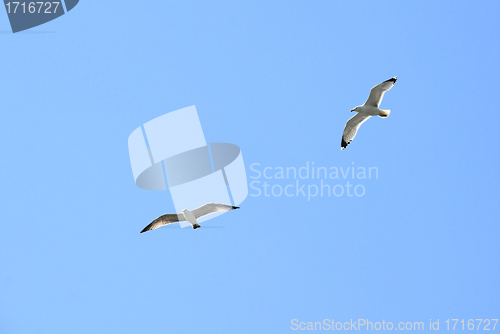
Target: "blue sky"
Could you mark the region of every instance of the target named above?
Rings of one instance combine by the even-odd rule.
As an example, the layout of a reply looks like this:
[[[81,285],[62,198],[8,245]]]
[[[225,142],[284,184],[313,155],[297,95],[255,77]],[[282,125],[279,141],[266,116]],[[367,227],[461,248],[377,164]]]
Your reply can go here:
[[[0,274],[0,333],[291,333],[291,320],[308,321],[367,319],[371,321],[416,322],[440,319],[442,332],[445,319],[491,319],[500,317],[499,262],[498,154],[499,38],[498,3],[491,1],[348,2],[318,1],[153,1],[143,5],[132,1],[82,1],[69,14],[23,33],[11,34],[6,12],[0,16],[2,55],[1,143]],[[241,148],[250,183],[255,180],[250,165],[258,162],[263,167],[302,167],[308,163],[328,167],[377,167],[378,178],[350,181],[365,188],[364,196],[317,196],[309,201],[304,196],[248,196],[239,210],[218,217],[197,230],[166,227],[140,235],[139,231],[158,215],[175,210],[169,192],[144,191],[134,185],[126,140],[134,129],[157,116],[195,104],[208,142],[235,143]],[[389,119],[371,118],[344,152],[340,150],[341,133],[353,107],[363,104],[372,86],[397,75],[397,84],[386,95],[380,107],[392,110]],[[297,181],[271,179],[270,184],[284,186]],[[330,185],[345,184],[346,180],[326,180]],[[311,185],[319,180],[303,180]]]

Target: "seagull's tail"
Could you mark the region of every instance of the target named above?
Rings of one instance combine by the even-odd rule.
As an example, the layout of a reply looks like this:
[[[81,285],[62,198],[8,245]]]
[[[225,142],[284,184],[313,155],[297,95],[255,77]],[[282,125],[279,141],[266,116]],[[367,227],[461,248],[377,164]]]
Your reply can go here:
[[[387,118],[389,116],[390,112],[390,110],[380,110],[379,116],[383,118]]]

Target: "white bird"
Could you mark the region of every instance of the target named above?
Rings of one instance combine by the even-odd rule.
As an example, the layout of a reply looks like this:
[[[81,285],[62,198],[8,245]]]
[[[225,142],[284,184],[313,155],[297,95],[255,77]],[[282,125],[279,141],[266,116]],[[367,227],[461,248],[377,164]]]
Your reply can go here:
[[[367,100],[364,105],[356,107],[350,111],[358,112],[355,116],[348,120],[344,129],[341,142],[341,150],[344,150],[354,138],[360,126],[372,116],[378,116],[385,118],[389,116],[390,110],[379,109],[379,106],[385,93],[393,87],[398,77],[394,77],[373,87]]]
[[[142,233],[151,230],[153,230],[165,225],[179,222],[183,221],[187,221],[191,224],[194,230],[202,226],[197,223],[197,219],[206,215],[218,212],[224,212],[229,211],[235,209],[239,209],[239,207],[228,205],[212,203],[208,203],[200,207],[191,211],[186,209],[182,210],[182,213],[169,214],[165,214],[157,218],[153,221],[140,232]]]

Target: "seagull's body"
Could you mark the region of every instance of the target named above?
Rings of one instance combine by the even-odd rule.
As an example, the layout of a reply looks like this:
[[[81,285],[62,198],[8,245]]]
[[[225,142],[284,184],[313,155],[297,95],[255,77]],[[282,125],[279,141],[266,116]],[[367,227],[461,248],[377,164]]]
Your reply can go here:
[[[198,223],[195,215],[192,211],[185,209],[183,210],[183,214],[186,220],[192,225],[193,229],[197,229],[197,228],[201,227]]]
[[[182,210],[182,213],[169,214],[165,214],[157,218],[142,230],[141,233],[151,230],[156,229],[160,227],[168,224],[175,223],[183,221],[187,221],[191,224],[194,230],[202,226],[198,225],[197,219],[201,217],[212,213],[229,211],[235,209],[239,209],[239,207],[228,205],[212,203],[209,203],[191,211],[186,209]]]
[[[358,112],[355,116],[348,120],[343,133],[341,143],[341,150],[344,150],[354,138],[360,126],[372,116],[378,116],[385,118],[389,116],[390,110],[379,109],[380,104],[385,93],[393,87],[398,77],[394,77],[379,84],[373,87],[367,100],[364,105],[356,107],[350,111]]]

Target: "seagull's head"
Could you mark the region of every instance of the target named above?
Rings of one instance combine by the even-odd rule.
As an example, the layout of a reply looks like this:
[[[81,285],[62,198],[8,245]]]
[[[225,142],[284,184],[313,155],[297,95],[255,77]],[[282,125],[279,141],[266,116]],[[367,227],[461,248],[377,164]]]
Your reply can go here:
[[[182,211],[184,214],[187,210],[188,209],[183,209]]]
[[[350,110],[351,112],[356,111],[360,111],[358,110],[362,107],[358,106]]]

